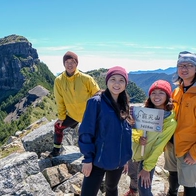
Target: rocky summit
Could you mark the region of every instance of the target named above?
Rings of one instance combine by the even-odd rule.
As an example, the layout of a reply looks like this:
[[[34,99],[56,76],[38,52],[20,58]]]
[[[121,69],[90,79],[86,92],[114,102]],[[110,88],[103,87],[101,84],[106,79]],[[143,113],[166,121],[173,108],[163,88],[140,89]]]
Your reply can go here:
[[[1,147],[0,156],[0,195],[3,196],[13,195],[22,196],[79,196],[81,191],[83,176],[81,172],[83,157],[77,146],[78,134],[78,127],[75,129],[65,129],[61,155],[54,158],[47,158],[47,157],[53,146],[54,121],[49,122],[44,118],[43,118],[31,125],[25,130],[16,133],[15,136],[10,137],[7,143]],[[167,178],[168,172],[163,169],[164,161],[163,155],[161,155],[157,164],[152,184],[153,196],[163,196],[167,192],[168,186]],[[129,187],[130,178],[127,175],[123,174],[119,183],[119,196],[123,196]],[[104,185],[104,181],[99,191],[98,196],[105,196]],[[184,192],[181,188],[178,192]],[[33,131],[29,131],[34,127]]]

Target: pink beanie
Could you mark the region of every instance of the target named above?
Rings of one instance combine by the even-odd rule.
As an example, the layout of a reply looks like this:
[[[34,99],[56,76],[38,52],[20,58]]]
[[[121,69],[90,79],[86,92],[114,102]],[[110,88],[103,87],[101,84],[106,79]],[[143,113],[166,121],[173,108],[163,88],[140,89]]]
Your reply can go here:
[[[158,80],[156,81],[150,86],[149,91],[149,97],[151,93],[151,92],[156,89],[160,89],[164,91],[169,97],[171,97],[172,91],[170,83],[164,80]]]
[[[123,76],[125,79],[127,85],[128,83],[128,75],[125,69],[119,66],[115,66],[115,67],[110,68],[107,73],[106,76],[106,86],[107,84],[107,83],[110,77],[113,75],[117,74]]]

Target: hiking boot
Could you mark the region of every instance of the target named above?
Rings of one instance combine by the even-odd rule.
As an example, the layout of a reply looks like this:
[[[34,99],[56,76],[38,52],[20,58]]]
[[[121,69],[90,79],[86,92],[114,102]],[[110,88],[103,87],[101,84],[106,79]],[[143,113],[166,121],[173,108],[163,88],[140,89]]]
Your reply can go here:
[[[126,192],[124,196],[138,196],[138,193],[135,191],[131,189],[129,189],[129,191],[127,193]]]
[[[47,156],[50,158],[56,157],[60,155],[60,148],[53,148],[52,152]]]

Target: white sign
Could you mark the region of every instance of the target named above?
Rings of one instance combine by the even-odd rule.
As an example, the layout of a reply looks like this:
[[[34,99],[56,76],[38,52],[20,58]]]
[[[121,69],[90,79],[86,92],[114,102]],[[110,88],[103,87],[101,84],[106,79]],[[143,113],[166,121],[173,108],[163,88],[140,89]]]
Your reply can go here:
[[[163,128],[163,122],[164,114],[164,110],[160,109],[151,108],[139,107],[133,106],[132,108],[133,112],[132,110],[133,119],[135,120],[135,125],[134,123],[133,128],[146,131],[152,131],[161,132]]]

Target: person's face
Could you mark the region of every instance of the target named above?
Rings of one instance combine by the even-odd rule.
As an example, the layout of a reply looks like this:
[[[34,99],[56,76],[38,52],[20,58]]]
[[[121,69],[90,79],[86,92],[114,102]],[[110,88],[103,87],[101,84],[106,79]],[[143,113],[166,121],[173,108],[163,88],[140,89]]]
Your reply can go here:
[[[195,76],[196,70],[196,66],[190,63],[183,63],[181,64],[180,64],[177,66],[178,72],[179,77],[183,79],[183,81],[191,83],[191,82]]]
[[[75,71],[77,66],[77,62],[73,59],[67,59],[64,63],[64,64],[66,70],[69,75],[73,75],[73,74]]]
[[[107,86],[111,94],[115,101],[117,101],[117,99],[120,93],[124,91],[126,86],[126,82],[124,77],[120,75],[116,74],[114,75],[112,75],[109,79],[107,83]]]
[[[154,104],[155,108],[160,109],[164,109],[165,104],[167,97],[166,93],[162,90],[160,89],[156,89],[152,91],[150,95],[151,102]]]

